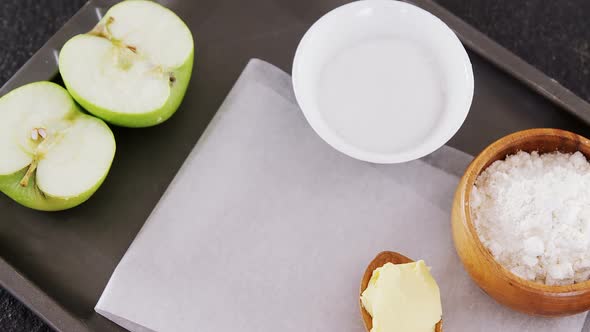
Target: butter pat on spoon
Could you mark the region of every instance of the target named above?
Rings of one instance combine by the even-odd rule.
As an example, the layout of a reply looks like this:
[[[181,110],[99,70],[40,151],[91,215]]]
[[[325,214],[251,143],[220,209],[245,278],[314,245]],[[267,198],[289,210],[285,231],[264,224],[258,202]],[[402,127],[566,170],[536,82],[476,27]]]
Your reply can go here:
[[[368,266],[361,281],[360,292],[360,310],[367,332],[394,332],[398,331],[411,332],[423,332],[427,331],[442,332],[442,320],[436,322],[442,313],[440,301],[440,292],[437,285],[423,261],[416,262],[396,252],[384,251],[377,255]],[[374,318],[379,320],[380,325],[373,329]],[[428,320],[432,320],[431,328],[427,326]]]

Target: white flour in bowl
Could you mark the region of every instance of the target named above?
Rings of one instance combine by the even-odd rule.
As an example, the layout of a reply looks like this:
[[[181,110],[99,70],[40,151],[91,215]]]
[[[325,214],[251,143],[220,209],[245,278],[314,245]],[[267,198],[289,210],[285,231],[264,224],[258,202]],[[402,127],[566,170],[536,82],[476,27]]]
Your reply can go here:
[[[548,154],[528,153],[521,151],[491,165],[478,177],[471,193],[470,202],[472,218],[482,243],[488,248],[498,262],[518,276],[550,285],[565,285],[588,280],[590,276],[590,165],[581,152],[566,154],[557,152]]]

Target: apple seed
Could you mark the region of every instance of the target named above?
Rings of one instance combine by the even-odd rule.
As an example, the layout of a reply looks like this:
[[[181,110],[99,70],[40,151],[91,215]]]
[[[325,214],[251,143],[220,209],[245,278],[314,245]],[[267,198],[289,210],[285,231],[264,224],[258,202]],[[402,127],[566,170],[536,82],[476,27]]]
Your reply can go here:
[[[40,136],[42,139],[46,139],[48,135],[46,129],[42,127],[38,128],[33,128],[31,131],[31,138],[33,141],[37,141],[39,138]]]
[[[38,130],[37,130],[39,135],[44,139],[48,138],[47,137],[47,132],[45,128],[38,128]]]
[[[27,187],[31,177],[35,171],[38,165],[38,161],[39,157],[38,156],[42,153],[45,141],[48,136],[47,130],[42,127],[37,128],[33,128],[31,131],[31,138],[33,141],[37,141],[40,139],[44,141],[38,145],[33,160],[30,165],[25,175],[22,179],[19,184],[23,187]]]
[[[33,141],[37,141],[39,136],[39,133],[37,129],[35,128],[36,129],[32,129],[31,134],[31,138]]]

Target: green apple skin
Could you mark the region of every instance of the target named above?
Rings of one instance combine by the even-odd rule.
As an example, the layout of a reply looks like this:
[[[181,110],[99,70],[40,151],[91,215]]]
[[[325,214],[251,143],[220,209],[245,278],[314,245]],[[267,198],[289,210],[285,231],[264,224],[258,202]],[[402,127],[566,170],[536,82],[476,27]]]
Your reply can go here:
[[[20,171],[9,175],[0,176],[0,191],[13,200],[21,205],[35,210],[51,212],[66,210],[73,208],[87,201],[98,189],[102,184],[108,173],[108,171],[96,185],[87,191],[76,197],[68,198],[51,197],[40,191],[36,184],[36,176],[31,177],[28,187],[22,187],[19,183],[27,171],[27,167]]]
[[[123,127],[136,128],[151,127],[162,123],[170,118],[177,110],[181,104],[185,95],[192,75],[195,55],[195,47],[193,42],[191,51],[184,63],[178,67],[172,69],[175,75],[175,81],[170,90],[170,94],[165,104],[160,108],[149,112],[136,114],[119,112],[104,108],[89,101],[82,97],[68,82],[67,76],[62,78],[71,96],[87,111],[111,124]],[[119,6],[123,6],[127,3],[136,2],[143,2],[143,0],[127,0],[119,3],[110,8],[102,19],[98,22],[97,26],[107,24],[111,11]],[[60,52],[59,61],[59,67],[63,77],[65,63],[69,60]],[[190,32],[188,27],[173,11],[155,2],[153,2],[163,9],[171,13],[178,18],[184,27]],[[69,40],[62,48],[62,50],[66,48],[69,43],[82,35],[78,35]]]
[[[53,197],[41,191],[38,187],[36,181],[36,174],[30,177],[28,186],[24,187],[19,184],[27,172],[29,165],[21,170],[11,174],[4,175],[0,175],[0,191],[13,200],[21,205],[35,210],[52,212],[69,209],[77,206],[87,201],[98,189],[102,185],[110,170],[110,165],[107,169],[104,174],[95,185],[86,191],[74,197]],[[69,111],[79,117],[86,117],[91,118],[98,123],[107,128],[116,151],[116,142],[113,134],[104,121],[82,112],[82,110],[72,101],[72,107]],[[36,82],[28,84],[45,84],[57,86],[57,84],[50,82]],[[115,151],[113,151],[113,156],[109,163],[111,166],[114,159]],[[65,93],[68,93],[63,87],[59,86]],[[9,97],[7,95],[2,98]]]
[[[170,91],[170,95],[164,106],[151,112],[136,114],[115,112],[93,104],[83,98],[70,86],[65,79],[64,82],[71,96],[87,111],[111,124],[123,127],[136,128],[143,128],[157,125],[169,119],[177,110],[181,104],[184,98],[191,78],[194,60],[194,48],[189,57],[185,63],[175,71],[176,77],[176,82]],[[59,62],[68,61],[60,57]]]

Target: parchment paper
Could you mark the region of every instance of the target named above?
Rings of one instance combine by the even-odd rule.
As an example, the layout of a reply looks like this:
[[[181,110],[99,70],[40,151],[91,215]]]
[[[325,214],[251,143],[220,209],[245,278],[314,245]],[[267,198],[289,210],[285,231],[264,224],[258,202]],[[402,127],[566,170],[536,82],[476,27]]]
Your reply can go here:
[[[399,165],[376,165],[354,160],[332,149],[311,130],[295,102],[289,76],[268,63],[252,59],[242,75],[117,268],[96,307],[96,312],[133,331],[239,331],[244,332],[363,331],[358,304],[358,288],[365,267],[378,252],[385,250],[398,251],[412,258],[426,260],[441,288],[445,331],[505,331],[510,332],[581,331],[585,314],[559,319],[550,319],[526,316],[502,307],[478,289],[465,272],[454,250],[450,230],[450,209],[455,185],[472,157],[446,146],[425,159]]]

